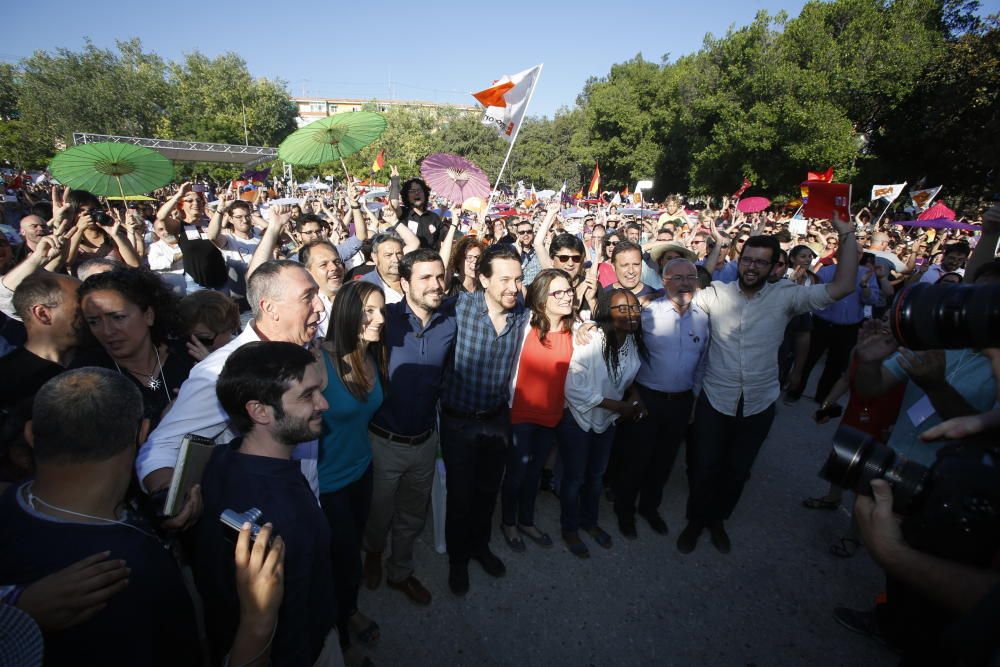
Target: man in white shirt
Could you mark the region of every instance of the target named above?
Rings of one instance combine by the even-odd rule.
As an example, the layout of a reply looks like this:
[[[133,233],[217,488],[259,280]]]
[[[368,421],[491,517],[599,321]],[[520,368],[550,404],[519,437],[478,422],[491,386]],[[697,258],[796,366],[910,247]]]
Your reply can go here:
[[[248,294],[254,318],[242,333],[230,343],[211,354],[193,368],[171,408],[140,449],[135,464],[138,477],[144,490],[151,494],[166,488],[170,483],[181,442],[185,434],[192,433],[215,439],[220,443],[228,442],[238,436],[228,428],[228,417],[218,401],[215,385],[222,368],[231,353],[246,343],[259,340],[294,343],[305,346],[312,344],[324,311],[316,282],[300,264],[287,260],[274,260],[260,264],[248,279]],[[315,491],[317,443],[313,441],[296,447],[293,457],[302,460],[303,472]],[[179,515],[172,520],[172,525],[187,527],[194,523],[200,510],[200,498],[192,493]]]
[[[630,540],[637,537],[635,521],[637,499],[639,513],[656,533],[665,535],[668,527],[658,512],[666,482],[685,434],[699,384],[709,337],[709,318],[702,310],[692,304],[698,277],[695,265],[686,259],[678,258],[665,263],[662,278],[665,294],[647,305],[641,314],[643,338],[648,354],[643,358],[634,385],[649,413],[648,418],[636,421],[621,420],[619,427],[620,458],[614,481],[614,506],[621,534]]]
[[[185,294],[185,284],[183,260],[183,254],[178,242],[177,236],[169,231],[164,220],[156,220],[153,225],[153,230],[158,240],[148,246],[147,259],[150,270],[159,274],[175,293],[181,295]]]
[[[255,213],[248,202],[237,200],[226,206],[225,201],[221,201],[206,231],[207,237],[215,243],[225,258],[229,276],[227,283],[227,287],[233,296],[239,298],[244,297],[246,293],[246,273],[253,254],[260,242],[260,238],[255,233],[253,221],[254,217],[263,220]],[[232,223],[233,232],[223,231],[223,222],[227,219]]]
[[[739,257],[738,281],[731,283],[714,282],[696,295],[692,304],[710,316],[710,339],[701,394],[697,401],[688,458],[689,494],[687,508],[688,524],[676,543],[682,554],[692,552],[702,531],[708,527],[714,547],[726,554],[732,548],[723,524],[736,506],[757,453],[767,436],[775,414],[774,404],[779,395],[777,355],[789,319],[801,313],[821,309],[854,291],[859,256],[853,223],[834,217],[833,224],[839,235],[838,267],[832,283],[805,287],[789,281],[767,282],[780,255],[779,241],[772,236],[755,236],[747,239]]]

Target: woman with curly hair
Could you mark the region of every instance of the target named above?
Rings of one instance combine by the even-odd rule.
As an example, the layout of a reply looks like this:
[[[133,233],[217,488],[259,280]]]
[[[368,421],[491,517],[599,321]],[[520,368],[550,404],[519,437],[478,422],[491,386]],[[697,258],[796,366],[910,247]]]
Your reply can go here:
[[[446,270],[446,297],[455,296],[463,292],[473,292],[481,289],[478,278],[478,262],[486,246],[475,235],[465,235],[456,243]]]
[[[557,428],[559,454],[563,467],[560,495],[562,537],[569,551],[579,558],[589,558],[589,550],[578,535],[581,528],[602,548],[611,548],[611,538],[597,523],[602,480],[610,455],[617,420],[624,419],[638,420],[645,417],[646,411],[632,382],[640,369],[640,357],[646,354],[640,323],[641,306],[635,294],[625,288],[600,291],[594,317],[597,325],[589,342],[581,345],[575,344],[565,385],[566,408]]]
[[[179,345],[175,337],[178,332],[177,299],[153,273],[137,269],[121,269],[90,276],[79,288],[80,308],[86,331],[98,344],[78,354],[72,367],[98,366],[116,370],[136,384],[142,392],[145,416],[151,420],[151,428],[157,424],[165,409],[177,394],[193,365],[193,361]]]

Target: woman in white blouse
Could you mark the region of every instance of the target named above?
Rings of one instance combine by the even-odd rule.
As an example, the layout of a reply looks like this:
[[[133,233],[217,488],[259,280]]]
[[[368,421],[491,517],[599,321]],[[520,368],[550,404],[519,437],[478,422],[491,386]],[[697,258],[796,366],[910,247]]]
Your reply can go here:
[[[647,413],[632,384],[640,366],[640,355],[645,355],[640,326],[641,306],[633,293],[623,288],[600,292],[594,315],[596,327],[588,344],[575,344],[565,389],[567,407],[557,429],[563,473],[560,490],[562,536],[570,552],[581,558],[589,557],[589,550],[579,537],[581,527],[602,548],[611,548],[611,538],[597,523],[603,475],[607,465],[614,437],[615,423],[618,419],[642,419]]]

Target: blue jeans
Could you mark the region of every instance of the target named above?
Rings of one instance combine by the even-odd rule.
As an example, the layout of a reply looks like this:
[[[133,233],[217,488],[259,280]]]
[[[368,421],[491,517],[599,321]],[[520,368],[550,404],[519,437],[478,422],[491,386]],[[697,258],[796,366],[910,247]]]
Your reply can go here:
[[[564,532],[575,532],[581,528],[588,529],[597,526],[599,503],[603,487],[602,478],[608,463],[615,432],[614,424],[602,433],[581,430],[569,410],[565,410],[563,418],[556,428],[559,444],[559,454],[562,467],[562,477],[560,485],[561,527]]]
[[[533,526],[535,502],[539,489],[542,470],[554,442],[554,432],[552,428],[530,423],[512,424],[512,446],[507,450],[506,469],[501,491],[502,522],[508,526]]]

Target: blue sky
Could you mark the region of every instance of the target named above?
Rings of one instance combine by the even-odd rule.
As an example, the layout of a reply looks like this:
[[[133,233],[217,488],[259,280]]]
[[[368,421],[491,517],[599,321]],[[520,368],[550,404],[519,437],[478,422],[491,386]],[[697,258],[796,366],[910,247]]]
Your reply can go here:
[[[611,65],[641,54],[656,63],[668,52],[672,59],[698,50],[706,33],[721,35],[732,25],[745,26],[761,8],[772,13],[782,10],[796,16],[805,2],[801,0],[740,0],[624,3],[581,1],[569,3],[528,2],[521,0],[490,2],[344,2],[289,0],[283,2],[143,1],[90,3],[42,0],[35,2],[11,2],[5,11],[4,39],[0,41],[0,61],[15,61],[36,51],[64,47],[79,51],[86,36],[100,47],[112,47],[116,39],[138,36],[146,48],[170,60],[197,49],[211,57],[230,50],[241,54],[253,75],[285,79],[292,94],[337,97],[416,99],[472,104],[470,92],[487,87],[494,79],[544,62],[545,66],[529,114],[550,115],[562,105],[572,105],[588,77],[606,75]],[[984,10],[995,11],[1000,0],[984,0]]]

